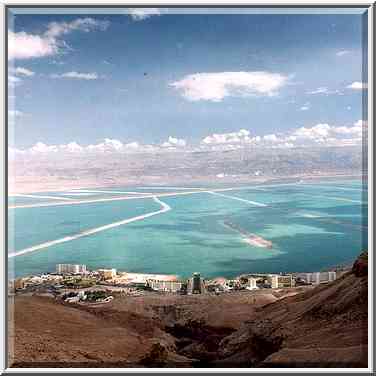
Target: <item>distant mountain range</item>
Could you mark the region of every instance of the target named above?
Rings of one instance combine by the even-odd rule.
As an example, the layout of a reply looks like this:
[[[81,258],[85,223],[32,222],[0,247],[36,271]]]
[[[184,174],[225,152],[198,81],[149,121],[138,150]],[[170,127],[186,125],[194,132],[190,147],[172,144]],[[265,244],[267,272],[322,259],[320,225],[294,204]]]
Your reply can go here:
[[[21,154],[9,158],[9,175],[10,191],[22,191],[54,189],[62,189],[62,185],[66,187],[79,187],[153,183],[157,184],[174,183],[187,184],[191,182],[200,183],[209,183],[257,181],[263,181],[275,178],[324,176],[337,175],[362,175],[366,170],[366,154],[358,147],[340,147],[295,148],[291,149],[271,148],[265,149],[255,148],[221,151],[180,151],[137,153],[106,153],[82,156],[78,153],[73,153],[68,156],[64,154],[55,153],[29,155]]]

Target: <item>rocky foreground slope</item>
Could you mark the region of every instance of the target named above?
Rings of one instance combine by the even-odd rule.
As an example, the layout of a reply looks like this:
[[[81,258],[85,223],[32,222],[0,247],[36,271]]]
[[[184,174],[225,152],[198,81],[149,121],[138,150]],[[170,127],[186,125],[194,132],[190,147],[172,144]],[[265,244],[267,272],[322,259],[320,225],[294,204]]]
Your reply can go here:
[[[274,367],[367,367],[367,295],[368,291],[367,276],[367,268],[364,256],[355,263],[352,272],[332,283],[292,297],[288,297],[263,307],[253,319],[247,322],[237,331],[222,340],[219,351],[219,359],[214,363],[227,365]]]
[[[241,292],[216,296],[203,296],[147,295],[140,297],[117,297],[112,303],[100,308],[66,305],[47,297],[18,295],[10,306],[10,340],[11,366],[16,367],[270,367],[367,367],[367,296],[368,292],[367,269],[367,254],[362,254],[354,264],[352,271],[332,283],[314,288],[263,292]]]

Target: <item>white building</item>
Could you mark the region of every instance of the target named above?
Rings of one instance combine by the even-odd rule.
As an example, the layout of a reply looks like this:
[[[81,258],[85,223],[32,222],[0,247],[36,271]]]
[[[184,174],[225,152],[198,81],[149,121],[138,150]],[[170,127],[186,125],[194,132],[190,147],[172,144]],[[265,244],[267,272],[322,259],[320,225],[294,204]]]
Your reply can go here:
[[[98,269],[97,271],[100,277],[104,280],[113,279],[116,277],[117,273],[116,269],[112,268],[113,269]]]
[[[87,272],[86,265],[74,264],[57,264],[56,267],[56,272],[59,274],[84,274]]]
[[[78,303],[80,300],[80,298],[77,294],[77,296],[66,298],[66,300],[65,301],[69,303]]]
[[[182,281],[167,281],[151,279],[147,281],[148,286],[154,290],[158,291],[171,292],[177,292],[181,290],[183,283]]]
[[[303,273],[299,273],[297,276],[301,279],[305,281],[306,283],[310,283],[316,285],[323,283],[327,283],[336,280],[336,272],[334,271],[329,271],[327,272],[321,272]]]
[[[250,277],[252,278],[248,278],[248,283],[247,281],[246,289],[251,290],[258,289],[257,282],[257,280],[258,279]]]
[[[61,281],[63,278],[63,276],[59,275],[43,274],[39,277],[44,281]]]
[[[309,282],[308,283],[316,284],[320,284],[320,272],[314,272],[312,273],[308,273],[308,274],[307,278]]]
[[[270,284],[272,289],[273,288],[278,288],[278,276],[276,275],[269,275],[267,278],[267,280]]]
[[[284,275],[272,274],[267,276],[267,280],[270,284],[272,289],[273,288],[287,288],[294,287],[295,285],[292,275],[288,274]]]
[[[334,281],[336,278],[336,272],[332,271],[327,271],[329,272],[320,272],[320,283],[325,283]]]

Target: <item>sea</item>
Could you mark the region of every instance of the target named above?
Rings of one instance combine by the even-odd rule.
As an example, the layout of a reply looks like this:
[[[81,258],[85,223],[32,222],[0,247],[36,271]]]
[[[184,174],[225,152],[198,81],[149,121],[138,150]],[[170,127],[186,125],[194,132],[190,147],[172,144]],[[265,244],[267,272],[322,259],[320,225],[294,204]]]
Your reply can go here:
[[[207,191],[190,193],[193,187],[127,187],[87,189],[62,192],[36,192],[26,196],[10,196],[8,203],[8,273],[11,278],[53,272],[58,263],[85,264],[89,269],[112,268],[122,271],[161,274],[177,274],[184,278],[198,271],[205,279],[219,276],[232,277],[245,273],[267,273],[298,272],[327,270],[336,266],[351,263],[361,251],[368,248],[368,214],[367,186],[360,180],[339,180],[305,182],[212,186]],[[244,232],[254,234],[272,242],[272,247],[259,247],[245,242]],[[135,217],[131,222],[76,238],[76,234]],[[23,254],[17,252],[59,239],[67,239]],[[152,191],[170,210],[162,210],[161,205],[151,197],[143,197]],[[242,233],[226,225],[228,221],[242,229]],[[93,201],[88,203],[69,204],[81,200]],[[127,200],[106,200],[128,196]],[[157,214],[143,218],[148,212]],[[168,196],[162,195],[173,192],[179,194]]]

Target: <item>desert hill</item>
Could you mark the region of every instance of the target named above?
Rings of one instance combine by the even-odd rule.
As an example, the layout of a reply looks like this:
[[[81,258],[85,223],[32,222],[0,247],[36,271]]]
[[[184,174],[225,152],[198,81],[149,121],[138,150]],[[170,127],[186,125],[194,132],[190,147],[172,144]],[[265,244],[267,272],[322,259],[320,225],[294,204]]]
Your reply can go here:
[[[101,307],[89,307],[63,304],[53,298],[35,295],[17,295],[9,301],[10,335],[9,349],[11,367],[367,367],[367,310],[368,304],[367,253],[363,253],[356,261],[351,271],[329,284],[315,287],[280,290],[261,290],[253,292],[237,292],[220,295],[195,295],[191,296],[147,294],[139,297],[117,296],[111,303]]]

